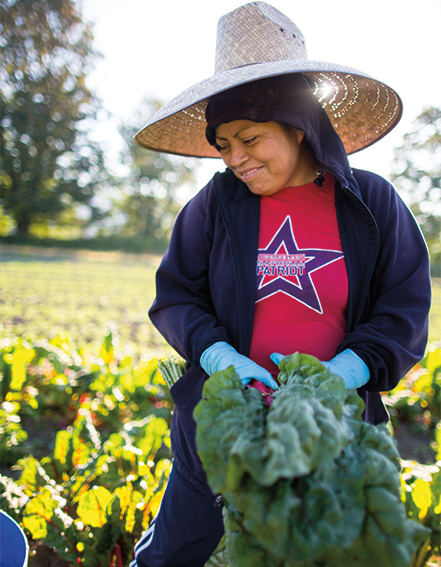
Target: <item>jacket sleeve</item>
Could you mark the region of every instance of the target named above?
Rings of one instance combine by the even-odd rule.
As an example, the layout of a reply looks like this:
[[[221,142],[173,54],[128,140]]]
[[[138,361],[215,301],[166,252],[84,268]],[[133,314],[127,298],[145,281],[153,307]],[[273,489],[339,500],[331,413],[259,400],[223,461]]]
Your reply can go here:
[[[209,262],[216,212],[216,199],[208,184],[182,210],[176,220],[168,249],[164,256],[156,275],[156,297],[149,313],[152,322],[173,348],[193,366],[199,367],[202,352],[217,341],[230,342],[225,328],[219,325],[211,298],[209,286]]]
[[[412,214],[391,185],[381,178],[371,175],[368,182],[371,186],[365,196],[367,204],[373,215],[379,231],[379,247],[377,261],[370,284],[368,297],[361,319],[352,331],[348,333],[339,349],[350,348],[368,365],[370,372],[370,380],[362,389],[372,392],[388,391],[394,388],[402,377],[423,357],[428,338],[428,317],[431,296],[430,269],[427,247],[420,230]]]

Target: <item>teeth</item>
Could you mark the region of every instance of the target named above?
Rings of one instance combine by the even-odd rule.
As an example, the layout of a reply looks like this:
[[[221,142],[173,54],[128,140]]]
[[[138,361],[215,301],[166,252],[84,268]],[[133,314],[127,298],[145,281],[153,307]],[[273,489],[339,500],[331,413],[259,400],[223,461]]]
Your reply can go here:
[[[251,175],[257,171],[258,171],[259,168],[255,168],[255,169],[249,171],[245,173],[241,174],[242,179],[243,178],[247,177]]]

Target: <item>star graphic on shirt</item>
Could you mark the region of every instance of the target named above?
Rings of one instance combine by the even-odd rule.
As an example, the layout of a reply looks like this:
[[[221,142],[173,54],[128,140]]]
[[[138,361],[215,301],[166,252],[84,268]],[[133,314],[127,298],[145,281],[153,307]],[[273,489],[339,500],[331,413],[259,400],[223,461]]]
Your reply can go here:
[[[256,303],[279,292],[287,294],[304,305],[320,314],[324,313],[311,275],[316,271],[344,257],[343,251],[316,249],[300,249],[295,239],[290,216],[287,216],[267,247],[258,251],[257,276],[257,294]]]

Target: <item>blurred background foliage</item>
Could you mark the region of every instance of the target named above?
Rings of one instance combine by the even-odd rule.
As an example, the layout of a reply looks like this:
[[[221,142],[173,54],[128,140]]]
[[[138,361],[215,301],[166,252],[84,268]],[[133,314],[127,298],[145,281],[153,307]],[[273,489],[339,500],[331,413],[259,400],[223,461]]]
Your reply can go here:
[[[400,194],[413,212],[425,237],[431,256],[432,276],[441,277],[441,242],[440,238],[441,230],[441,108],[429,107],[422,112],[413,123],[412,130],[404,136],[402,144],[396,149],[392,167],[392,180],[395,184]]]
[[[89,132],[100,108],[100,102],[86,86],[86,79],[97,57],[92,45],[93,36],[90,27],[84,23],[71,0],[18,0],[14,2],[1,0],[0,28],[2,55],[0,62],[0,74],[2,86],[0,93],[1,155],[2,168],[1,179],[2,206],[15,222],[17,234],[28,236],[32,224],[59,220],[69,225],[68,210],[86,204],[91,219],[100,216],[99,210],[93,203],[93,198],[99,186],[108,180],[101,148],[92,139]]]
[[[115,203],[116,210],[125,213],[125,221],[120,230],[121,234],[131,237],[142,237],[151,241],[164,239],[168,240],[175,218],[182,204],[180,193],[184,187],[190,188],[189,193],[196,187],[197,160],[193,159],[147,151],[133,143],[133,137],[143,123],[145,116],[151,116],[163,105],[159,100],[145,98],[141,103],[140,108],[133,116],[130,123],[121,126],[120,133],[125,143],[125,149],[122,154],[123,163],[129,167],[129,173],[121,184],[122,190],[122,195]]]
[[[0,87],[1,164],[0,235],[14,242],[39,241],[69,241],[80,248],[86,240],[97,240],[98,248],[119,248],[164,251],[174,219],[184,199],[195,191],[197,161],[140,150],[131,141],[134,133],[161,105],[160,101],[147,99],[141,102],[132,119],[120,127],[120,134],[126,145],[120,156],[122,175],[110,174],[104,150],[94,138],[97,119],[105,114],[100,101],[87,86],[87,78],[100,56],[94,51],[92,29],[83,20],[77,4],[71,0],[0,0],[0,27],[2,55],[0,62]],[[97,247],[90,242],[88,247]]]

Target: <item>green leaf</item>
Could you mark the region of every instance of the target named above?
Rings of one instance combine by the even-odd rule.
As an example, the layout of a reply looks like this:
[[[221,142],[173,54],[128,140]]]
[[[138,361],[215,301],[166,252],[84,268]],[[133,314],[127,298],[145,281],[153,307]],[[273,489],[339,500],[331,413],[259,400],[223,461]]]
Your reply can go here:
[[[0,374],[1,378],[0,385],[0,389],[1,401],[3,401],[8,391],[9,391],[12,378],[12,360],[10,361],[7,360],[8,356],[5,352],[0,352]]]
[[[34,358],[34,350],[20,343],[14,350],[12,354],[12,379],[10,383],[10,388],[13,390],[20,391],[26,380],[27,372],[27,364]]]
[[[96,549],[97,553],[111,554],[109,553],[120,536],[123,529],[123,525],[120,519],[121,511],[120,502],[118,498],[114,498],[111,503],[107,508],[105,522],[100,526],[99,530],[95,530],[96,536]]]
[[[441,367],[441,349],[439,348],[428,353],[424,361],[427,368],[432,374],[436,372],[435,371]]]
[[[121,509],[121,515],[125,516],[125,527],[128,533],[132,533],[135,526],[136,517],[135,516],[138,506],[143,502],[143,497],[141,493],[128,486],[122,486],[124,487],[119,487],[114,491],[119,500]]]
[[[67,431],[59,431],[56,436],[55,446],[53,455],[55,460],[57,460],[62,466],[62,470],[68,468],[67,464],[71,464],[72,457],[74,449],[73,444],[73,438],[71,433]]]
[[[148,422],[144,429],[144,435],[136,440],[135,445],[140,449],[146,457],[152,456],[157,452],[161,445],[164,437],[168,431],[169,427],[165,419],[157,417],[155,417]]]
[[[415,482],[412,487],[412,498],[414,502],[419,509],[419,512],[418,516],[420,520],[424,519],[432,503],[432,495],[430,482],[426,481],[422,479],[418,478]]]
[[[34,540],[46,539],[48,532],[48,526],[57,507],[57,502],[53,499],[53,495],[49,489],[46,488],[29,501],[25,508],[23,515],[23,522],[24,526],[31,534]]]
[[[436,458],[437,461],[441,461],[441,423],[439,423],[436,428],[435,438],[436,448],[437,449]]]
[[[44,486],[45,480],[40,477],[39,470],[39,463],[34,457],[30,456],[20,460],[20,467],[22,468],[22,472],[20,478],[20,484],[25,486],[25,491],[27,495],[32,495],[38,492],[40,488]]]
[[[94,487],[81,495],[79,499],[78,508],[78,515],[85,525],[89,525],[93,527],[100,527],[104,525],[106,521],[106,510],[108,505],[112,499],[112,494],[105,488],[101,486],[94,486]]]
[[[99,356],[104,362],[108,366],[114,359],[114,344],[113,346],[114,338],[114,334],[110,331],[106,336],[104,340],[100,351]]]

